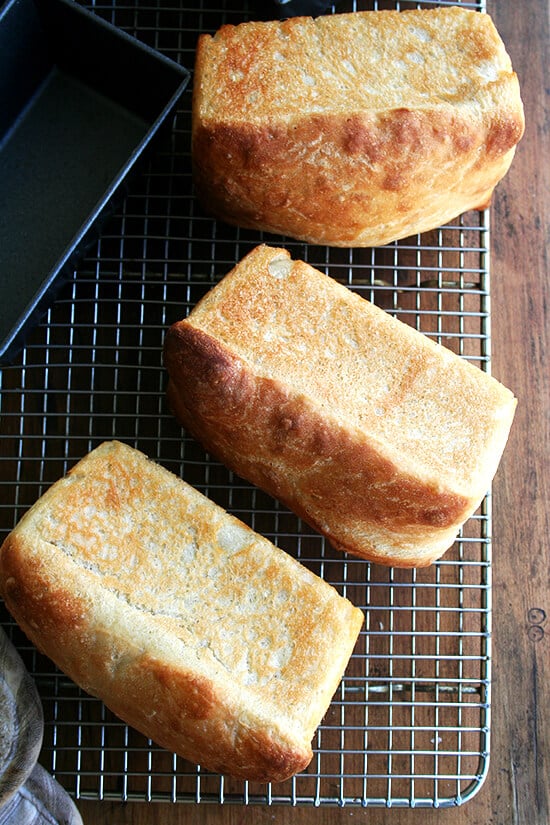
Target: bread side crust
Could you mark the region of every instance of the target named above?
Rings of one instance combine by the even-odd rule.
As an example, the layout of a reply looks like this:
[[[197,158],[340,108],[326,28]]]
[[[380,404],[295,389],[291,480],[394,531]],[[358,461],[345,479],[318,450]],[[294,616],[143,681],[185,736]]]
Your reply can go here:
[[[283,250],[260,246],[250,252],[197,306],[188,318],[173,325],[165,338],[165,364],[169,373],[168,398],[173,412],[186,429],[224,463],[283,502],[339,548],[386,565],[417,566],[427,565],[451,546],[461,526],[481,501],[496,470],[517,405],[512,393],[494,379],[387,314]]]
[[[138,587],[125,589],[140,574],[119,568],[120,589],[109,582],[108,567],[113,565],[113,538],[119,541],[121,564],[126,565],[128,536],[118,529],[128,521],[128,510],[122,501],[146,475],[165,486],[164,508],[138,499],[135,507],[156,506],[159,541],[162,545],[162,527],[173,504],[175,486],[184,483],[133,450],[115,442],[101,446],[75,466],[71,474],[53,485],[23,518],[5,541],[0,552],[0,591],[9,610],[33,643],[85,690],[102,699],[113,712],[159,744],[211,770],[258,781],[280,781],[303,769],[312,757],[310,740],[330,701],[353,649],[363,618],[361,612],[331,588],[277,548],[273,548],[271,575],[256,585],[269,591],[273,580],[292,586],[286,575],[294,576],[304,597],[289,623],[299,629],[288,667],[294,670],[293,682],[285,683],[285,665],[274,694],[247,688],[238,672],[233,673],[217,657],[220,651],[215,628],[210,640],[185,629],[194,616],[191,611],[180,630],[170,593],[170,568],[160,569],[149,587],[162,590],[160,613],[144,603]],[[253,542],[257,534],[230,516],[220,520],[220,509],[194,490],[194,503],[209,507],[211,520]],[[267,626],[243,621],[236,627],[221,623],[244,651]],[[80,530],[73,547],[66,546],[62,528],[55,530],[55,523],[68,501],[71,509],[65,511],[73,535]],[[310,611],[320,623],[315,631],[324,639],[315,655],[307,655]],[[309,691],[307,712],[297,717],[289,708],[301,706],[293,692],[299,689],[303,695]],[[112,479],[113,489],[94,493],[88,479]],[[285,622],[272,605],[278,596],[274,589],[266,598],[272,622]],[[69,494],[75,478],[75,494],[85,518],[76,515]],[[258,545],[250,545],[252,555],[264,553],[268,542],[258,536]],[[211,568],[204,567],[204,590],[196,595],[204,600]],[[102,562],[92,546],[97,539],[108,560]],[[86,515],[91,504],[105,508]],[[115,524],[115,532],[104,533],[107,524]],[[205,600],[200,612],[212,612]],[[279,563],[284,569],[282,579],[276,568]],[[304,682],[298,686],[300,667]],[[183,552],[183,537],[176,553]],[[52,540],[43,539],[44,532],[51,534]],[[146,541],[146,553],[154,552]],[[228,598],[226,590],[216,598]]]
[[[308,242],[339,246],[376,246],[439,226],[468,210],[487,207],[495,186],[508,170],[525,126],[518,81],[494,27],[487,15],[452,8],[419,12],[358,12],[321,21],[322,26],[331,27],[337,51],[346,39],[346,27],[370,26],[384,31],[391,20],[396,39],[404,37],[401,63],[410,54],[423,55],[422,44],[410,39],[409,22],[421,30],[436,15],[451,50],[455,50],[456,18],[464,21],[465,39],[476,43],[480,71],[465,78],[449,77],[449,90],[461,82],[460,91],[450,93],[441,82],[430,87],[430,75],[438,70],[437,59],[426,50],[427,65],[417,84],[394,100],[389,88],[386,105],[376,75],[380,65],[365,72],[357,66],[355,86],[377,86],[372,104],[357,99],[351,83],[348,108],[343,100],[334,105],[322,88],[326,79],[307,53],[315,54],[319,23],[291,21],[287,24],[249,24],[221,29],[214,39],[204,35],[198,43],[193,106],[193,165],[196,190],[206,210],[227,223],[288,235]],[[283,88],[289,87],[304,103],[285,108]],[[341,85],[350,84],[343,69],[332,68],[328,75],[340,72]],[[380,84],[404,82],[384,76]],[[312,81],[320,90],[317,98],[311,96]],[[451,61],[455,74],[465,70]],[[271,87],[280,89],[280,105]],[[406,74],[420,70],[411,63]],[[288,77],[284,74],[284,61],[289,62]],[[292,59],[291,46],[299,57]]]
[[[486,373],[301,260],[292,260],[288,251],[261,245],[250,252],[195,307],[187,320],[248,364],[250,375],[275,379],[294,396],[310,398],[321,416],[353,433],[368,433],[369,441],[404,472],[427,481],[445,478],[444,486],[467,496],[483,497],[506,439],[516,403],[512,392]]]
[[[460,526],[478,502],[406,473],[369,440],[368,434],[349,430],[320,412],[308,398],[295,395],[281,383],[253,374],[249,366],[218,342],[185,320],[171,328],[165,342],[165,363],[171,377],[167,389],[169,406],[183,426],[213,454],[240,476],[249,480],[281,501],[311,526],[327,537],[336,548],[382,564],[418,567],[428,565],[452,544]]]
[[[488,207],[495,186],[509,169],[521,131],[519,124],[509,129],[509,141],[492,134],[492,127],[467,116],[461,118],[451,112],[413,112],[404,108],[379,119],[358,114],[346,119],[331,117],[304,118],[288,126],[268,125],[261,129],[244,124],[199,124],[195,131],[193,157],[195,187],[199,199],[208,212],[229,224],[286,235],[311,243],[345,247],[378,246],[444,225],[466,211]],[[323,144],[329,161],[321,165],[309,146]],[[300,163],[296,163],[297,141],[302,141]],[[512,143],[514,148],[502,152],[502,146]]]
[[[55,554],[55,549],[42,542],[30,544],[14,535],[8,539],[2,550],[2,594],[8,609],[33,644],[86,692],[103,700],[107,707],[121,719],[163,747],[212,770],[258,781],[280,781],[305,768],[313,756],[309,744],[299,745],[281,730],[269,729],[261,713],[243,713],[242,698],[232,694],[230,685],[217,683],[208,674],[199,674],[196,664],[186,661],[169,661],[147,649],[146,636],[152,630],[138,613],[122,606],[112,595],[98,591],[97,582]],[[131,635],[120,631],[131,629]]]

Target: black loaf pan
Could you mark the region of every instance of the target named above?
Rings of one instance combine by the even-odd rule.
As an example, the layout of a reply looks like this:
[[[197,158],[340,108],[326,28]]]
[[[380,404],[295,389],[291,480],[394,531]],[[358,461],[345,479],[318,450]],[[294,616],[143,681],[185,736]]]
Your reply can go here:
[[[10,363],[23,344],[25,335],[53,300],[58,288],[84,251],[98,235],[103,220],[126,195],[128,183],[169,123],[190,76],[186,69],[96,16],[72,0],[9,0],[4,6],[0,0],[0,363]]]

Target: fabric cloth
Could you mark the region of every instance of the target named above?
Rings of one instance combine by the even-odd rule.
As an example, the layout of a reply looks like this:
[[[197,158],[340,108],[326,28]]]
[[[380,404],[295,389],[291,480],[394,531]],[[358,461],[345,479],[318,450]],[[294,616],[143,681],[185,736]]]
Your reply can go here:
[[[82,825],[82,820],[76,806],[67,793],[47,771],[37,761],[42,746],[44,725],[42,705],[34,681],[26,669],[20,656],[2,628],[0,628],[0,825]]]
[[[37,762],[26,783],[17,790],[0,810],[0,825],[83,825],[82,819],[74,803],[67,793],[41,765]]]

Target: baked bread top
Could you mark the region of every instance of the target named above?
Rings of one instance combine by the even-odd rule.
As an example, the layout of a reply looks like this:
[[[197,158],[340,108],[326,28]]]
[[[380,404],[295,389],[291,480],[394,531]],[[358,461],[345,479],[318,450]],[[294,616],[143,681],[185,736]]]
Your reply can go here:
[[[462,7],[455,6],[421,10],[359,12],[222,26],[214,36],[201,35],[199,45],[199,59],[205,61],[197,92],[202,117],[261,124],[274,115],[286,122],[307,113],[321,112],[346,115],[365,106],[374,111],[397,109],[406,104],[412,108],[429,108],[435,102],[464,103],[469,92],[506,78],[512,71],[511,61],[489,16]],[[218,95],[207,97],[205,86],[218,89]]]
[[[292,260],[286,250],[262,246],[253,250],[200,301],[187,318],[172,326],[165,341],[165,360],[170,377],[169,400],[178,418],[207,448],[237,472],[275,495],[344,550],[388,564],[420,565],[429,563],[452,544],[459,528],[480,503],[498,466],[517,404],[512,392],[481,370],[302,261]]]
[[[504,46],[489,16],[456,6],[424,10],[364,12],[224,26],[212,37],[204,34],[198,41],[194,78],[193,119],[193,160],[196,189],[206,209],[228,222],[287,235],[315,243],[344,246],[378,245],[438,226],[465,211],[486,205],[498,180],[506,173],[525,125],[518,81]]]
[[[327,708],[348,661],[360,629],[363,614],[320,578],[174,475],[120,442],[108,442],[95,449],[43,495],[7,538],[0,553],[0,590],[10,611],[33,642],[85,690],[101,698],[114,712],[158,743],[207,768],[250,779],[281,780],[304,768],[311,759],[311,738]]]

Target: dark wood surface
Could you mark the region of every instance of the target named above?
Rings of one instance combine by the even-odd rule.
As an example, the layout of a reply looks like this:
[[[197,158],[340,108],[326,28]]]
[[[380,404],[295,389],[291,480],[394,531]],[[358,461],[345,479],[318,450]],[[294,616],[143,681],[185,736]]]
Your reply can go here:
[[[549,236],[550,165],[548,85],[549,41],[547,0],[490,0],[489,9],[506,43],[520,79],[528,126],[510,172],[497,188],[492,207],[491,266],[493,374],[514,390],[520,403],[508,447],[494,484],[493,693],[491,763],[488,777],[478,794],[464,805],[451,810],[266,808],[91,802],[78,802],[85,825],[132,825],[196,823],[237,825],[244,822],[319,825],[346,821],[401,824],[441,821],[455,825],[546,825],[550,822],[549,791],[550,674],[549,521],[548,449],[550,442],[550,369],[548,359],[549,297],[547,255]]]

